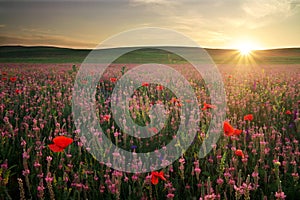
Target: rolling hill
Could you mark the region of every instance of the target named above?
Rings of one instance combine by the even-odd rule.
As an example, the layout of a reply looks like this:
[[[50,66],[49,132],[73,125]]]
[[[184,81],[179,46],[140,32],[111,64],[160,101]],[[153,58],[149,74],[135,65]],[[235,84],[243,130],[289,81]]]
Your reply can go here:
[[[0,46],[0,63],[81,63],[92,50],[87,49],[76,49],[40,46],[29,47],[21,46]],[[215,49],[206,49],[206,50],[216,64],[245,63],[253,62],[261,64],[300,64],[300,48],[287,48],[284,49],[259,50],[252,52],[251,56],[241,56],[237,50]],[[143,48],[143,49],[132,51],[115,60],[115,63],[140,63],[149,62],[174,63],[182,63],[186,61],[180,57],[168,52],[157,49],[149,48]],[[178,48],[185,48],[185,51],[189,51],[193,47],[175,47]],[[97,50],[99,51],[106,51],[105,50]]]

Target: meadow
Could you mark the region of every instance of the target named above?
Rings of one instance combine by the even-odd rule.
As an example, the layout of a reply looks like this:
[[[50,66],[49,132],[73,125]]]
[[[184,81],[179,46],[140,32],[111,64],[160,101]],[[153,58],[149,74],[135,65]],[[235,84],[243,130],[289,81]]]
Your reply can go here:
[[[204,83],[190,71],[176,57],[170,65],[186,76],[197,97],[200,112],[199,128],[192,144],[184,154],[173,163],[156,172],[142,173],[126,173],[107,167],[108,163],[99,162],[89,152],[80,139],[80,130],[75,127],[72,112],[72,94],[75,80],[80,64],[66,63],[35,63],[25,62],[0,64],[0,130],[1,134],[0,147],[0,199],[157,199],[203,199],[207,200],[220,199],[261,199],[265,200],[290,199],[298,199],[300,195],[299,167],[300,157],[299,143],[300,137],[300,64],[294,63],[298,56],[291,56],[290,63],[284,65],[282,60],[277,63],[235,64],[230,63],[218,64],[224,83],[226,94],[226,117],[221,136],[212,150],[205,158],[198,158],[199,147],[205,138],[211,118],[211,111],[217,108],[218,104],[212,105]],[[184,103],[170,91],[156,84],[144,83],[132,97],[130,113],[136,123],[143,124],[148,122],[147,114],[151,106],[158,102],[166,107],[170,113],[170,119],[162,131],[150,138],[141,140],[128,136],[118,127],[111,116],[110,105],[110,95],[118,79],[125,73],[137,65],[121,59],[110,67],[97,84],[97,108],[99,115],[99,123],[108,138],[126,150],[139,153],[163,147],[176,134],[179,109]],[[64,144],[51,146],[57,136],[65,136]]]

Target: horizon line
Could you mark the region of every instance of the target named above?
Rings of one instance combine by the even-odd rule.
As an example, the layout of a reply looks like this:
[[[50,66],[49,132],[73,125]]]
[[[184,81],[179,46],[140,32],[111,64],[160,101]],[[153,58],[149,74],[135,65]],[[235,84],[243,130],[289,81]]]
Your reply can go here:
[[[192,48],[201,48],[209,50],[224,50],[233,51],[237,51],[240,49],[230,48],[224,48],[208,47],[204,47],[186,46],[173,46],[169,45],[153,46],[125,46],[117,47],[111,46],[113,47],[99,48],[80,48],[64,46],[46,45],[20,45],[16,44],[14,45],[0,45],[0,48],[5,47],[14,47],[33,48],[55,48],[60,49],[79,50],[89,50],[87,51],[98,50],[113,49],[120,48],[124,48],[145,47],[143,48],[148,47],[173,47]],[[300,49],[300,46],[290,46],[288,47],[281,47],[267,48],[253,49],[252,51],[278,50],[285,49]]]

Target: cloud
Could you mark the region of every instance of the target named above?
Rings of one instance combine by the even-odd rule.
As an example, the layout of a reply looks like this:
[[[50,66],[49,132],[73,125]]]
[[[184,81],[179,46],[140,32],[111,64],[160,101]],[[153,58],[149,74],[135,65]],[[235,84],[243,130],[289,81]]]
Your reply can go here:
[[[233,38],[229,36],[227,36],[224,32],[214,31],[208,31],[207,36],[208,34],[208,42],[214,43],[215,42],[227,42],[231,40]]]
[[[288,14],[290,7],[289,1],[283,0],[279,0],[261,1],[257,0],[255,1],[251,0],[253,1],[246,1],[242,7],[247,14],[255,18],[260,18],[271,15],[284,14]]]
[[[298,5],[298,3],[290,1],[291,0],[271,0],[267,1],[263,0],[248,0],[243,4],[242,9],[245,11],[247,20],[246,22],[249,28],[256,28],[270,24],[275,22],[277,23],[286,19],[289,17],[293,16],[294,14],[298,13],[299,10],[295,9]]]
[[[93,48],[97,45],[95,44],[90,42],[80,41],[82,40],[71,39],[67,37],[63,36],[47,35],[38,34],[32,35],[24,35],[22,36],[9,34],[9,35],[2,34],[4,35],[0,35],[0,44],[1,46],[8,45],[17,45],[38,46],[58,46],[62,47],[81,48]]]
[[[3,28],[7,26],[4,24],[0,24],[0,28]]]
[[[298,7],[300,7],[300,1],[292,1],[290,4],[291,8],[290,6],[291,10],[292,10]]]
[[[156,4],[160,5],[165,4],[169,4],[175,1],[165,0],[129,0],[129,2],[131,5],[146,4]]]

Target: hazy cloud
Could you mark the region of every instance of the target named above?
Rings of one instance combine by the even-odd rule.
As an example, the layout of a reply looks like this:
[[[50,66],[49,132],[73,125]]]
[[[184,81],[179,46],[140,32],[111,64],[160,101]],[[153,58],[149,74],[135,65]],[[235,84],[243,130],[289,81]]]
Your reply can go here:
[[[84,48],[93,48],[97,45],[89,42],[83,41],[82,41],[70,38],[65,36],[45,35],[40,34],[37,34],[33,35],[24,35],[20,36],[16,35],[0,35],[0,44],[1,46],[6,45],[19,45],[40,46],[55,46],[63,47]]]
[[[246,22],[249,28],[255,28],[263,26],[280,21],[282,21],[300,11],[296,9],[297,3],[289,0],[271,0],[267,1],[263,0],[247,0],[243,5],[242,9],[246,12],[247,16],[247,20]]]
[[[128,1],[132,4],[168,4],[173,2],[175,1],[165,0],[130,0]]]

